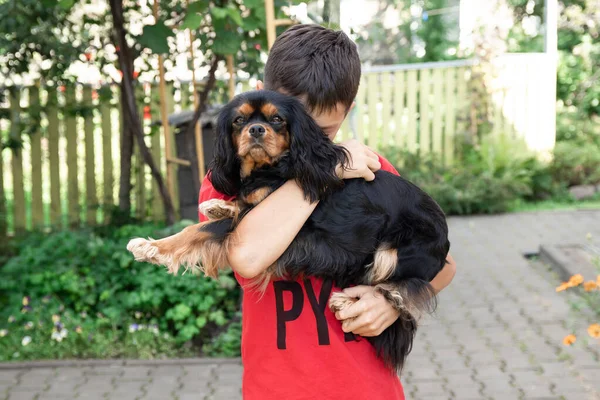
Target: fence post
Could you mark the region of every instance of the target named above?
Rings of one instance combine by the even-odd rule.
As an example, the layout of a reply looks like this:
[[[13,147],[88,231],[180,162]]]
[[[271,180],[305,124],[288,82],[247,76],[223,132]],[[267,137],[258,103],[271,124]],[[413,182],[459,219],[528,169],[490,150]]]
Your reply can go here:
[[[404,96],[405,94],[405,75],[403,71],[397,71],[394,75],[394,115],[395,119],[394,134],[395,138],[394,143],[398,148],[402,148],[405,146],[406,132],[403,126],[403,119],[405,108]]]
[[[443,91],[444,81],[442,77],[442,68],[438,68],[433,71],[433,106],[431,107],[433,110],[432,135],[432,150],[436,157],[440,157],[441,160],[443,142],[442,133],[443,97]]]
[[[79,186],[78,183],[78,159],[77,155],[78,139],[76,112],[76,106],[75,87],[70,85],[66,87],[65,97],[66,96],[64,117],[66,130],[65,134],[67,142],[67,186],[68,224],[69,228],[74,228],[78,226],[80,221]]]
[[[422,69],[420,72],[420,95],[419,118],[419,152],[422,154],[429,154],[431,149],[430,124],[429,113],[430,109],[429,104],[430,86],[429,73],[429,69]]]
[[[39,93],[39,89],[37,86],[29,87],[29,112],[31,117],[33,113],[37,113],[34,120],[35,130],[29,137],[31,149],[30,155],[31,157],[31,211],[32,229],[41,228],[44,224],[44,213],[42,197],[42,166],[43,160],[41,148],[41,137],[42,133],[40,124],[41,120],[41,111]]]
[[[103,198],[102,202],[103,216],[103,223],[110,223],[110,215],[107,213],[114,204],[114,194],[113,187],[114,183],[112,149],[112,116],[111,101],[113,92],[110,89],[105,92],[110,94],[110,99],[100,95],[100,111],[102,135],[102,150],[103,180]]]
[[[57,226],[62,227],[62,213],[60,189],[61,185],[60,172],[59,145],[59,125],[56,87],[52,87],[47,89],[46,111],[48,122],[48,160],[50,180],[50,226]]]
[[[407,147],[409,152],[414,153],[417,151],[417,129],[416,125],[417,109],[417,99],[418,83],[416,70],[410,70],[407,74],[408,91],[407,95],[408,115],[408,126]]]
[[[6,200],[4,186],[4,164],[3,155],[4,151],[0,147],[0,238],[6,236],[7,232],[7,217]],[[3,124],[2,119],[0,119],[0,131],[2,130]],[[4,90],[0,90],[0,98],[2,98],[4,94]]]
[[[445,101],[446,105],[446,110],[444,136],[444,149],[443,160],[445,165],[451,165],[454,157],[455,141],[456,111],[455,79],[456,68],[448,68],[445,75],[446,85]]]
[[[12,170],[13,180],[12,184],[13,188],[13,210],[14,232],[21,233],[25,231],[26,227],[26,215],[23,172],[22,151],[20,145],[22,139],[20,115],[21,115],[20,102],[20,89],[16,88],[12,88],[10,92],[10,119],[11,123],[10,130],[10,136],[19,142],[19,146],[12,149]]]
[[[86,221],[88,225],[93,225],[97,224],[97,208],[98,204],[97,195],[97,191],[95,175],[95,160],[94,137],[94,108],[92,102],[92,88],[86,85],[83,89],[84,120],[85,148],[85,163],[86,209]]]

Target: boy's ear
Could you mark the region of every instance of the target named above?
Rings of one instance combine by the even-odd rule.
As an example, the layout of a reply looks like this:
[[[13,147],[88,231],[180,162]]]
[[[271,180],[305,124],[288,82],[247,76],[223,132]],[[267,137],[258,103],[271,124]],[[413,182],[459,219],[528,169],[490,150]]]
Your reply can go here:
[[[356,102],[354,100],[349,108],[348,107],[347,114],[351,112],[354,107],[356,106]]]
[[[258,80],[256,84],[256,90],[262,90],[264,89],[264,85],[262,81]]]

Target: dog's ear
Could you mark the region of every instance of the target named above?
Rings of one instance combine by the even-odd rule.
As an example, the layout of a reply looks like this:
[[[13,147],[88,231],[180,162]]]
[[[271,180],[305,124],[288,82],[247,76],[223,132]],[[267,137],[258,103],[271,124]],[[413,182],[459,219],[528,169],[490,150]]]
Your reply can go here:
[[[232,137],[233,131],[232,124],[232,120],[233,103],[230,103],[221,110],[217,121],[216,132],[216,140],[214,148],[214,157],[210,169],[210,179],[212,184],[216,190],[226,195],[233,196],[237,195],[241,185],[240,170],[240,162],[237,156],[237,150],[234,145]]]
[[[343,181],[336,174],[336,167],[339,163],[344,166],[348,165],[349,155],[343,147],[335,145],[308,114],[300,102],[294,99],[288,103],[288,128],[290,135],[290,157],[293,167],[295,178],[303,189],[305,197],[311,201],[315,201],[335,189],[343,185]]]

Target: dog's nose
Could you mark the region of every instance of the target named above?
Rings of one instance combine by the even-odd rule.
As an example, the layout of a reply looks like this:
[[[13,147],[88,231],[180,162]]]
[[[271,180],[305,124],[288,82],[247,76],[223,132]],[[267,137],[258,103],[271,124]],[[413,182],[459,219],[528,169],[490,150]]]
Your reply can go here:
[[[249,132],[252,137],[257,138],[264,136],[265,132],[265,128],[261,125],[257,125],[259,124],[255,125],[254,125],[249,128]]]

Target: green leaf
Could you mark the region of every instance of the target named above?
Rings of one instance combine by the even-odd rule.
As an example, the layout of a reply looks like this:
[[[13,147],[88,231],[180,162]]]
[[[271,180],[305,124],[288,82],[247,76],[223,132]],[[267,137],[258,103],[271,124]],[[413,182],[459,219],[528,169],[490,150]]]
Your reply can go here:
[[[188,13],[200,13],[204,11],[209,6],[208,2],[203,0],[198,0],[200,1],[191,2],[188,7],[187,10]]]
[[[212,7],[214,8],[211,8],[210,12],[213,17],[217,19],[224,19],[229,14],[228,9],[224,8],[216,7]]]
[[[207,323],[208,322],[206,317],[204,316],[199,316],[196,320],[196,326],[199,328],[203,328]]]
[[[212,48],[213,52],[222,55],[235,54],[240,48],[243,38],[235,33],[230,31],[216,31],[216,37],[214,40]]]
[[[227,9],[228,14],[233,21],[239,26],[243,26],[244,22],[243,21],[240,12],[237,8],[229,6]]]
[[[182,24],[179,27],[180,30],[189,29],[195,30],[199,28],[203,20],[203,16],[195,13],[188,13],[184,19]]]
[[[262,0],[244,0],[243,5],[250,9],[259,8],[264,6],[264,1]]]
[[[70,10],[73,6],[74,4],[74,0],[60,0],[59,2],[59,6],[65,10]]]
[[[144,26],[142,34],[137,38],[139,43],[143,46],[150,49],[154,54],[163,54],[169,52],[169,48],[167,38],[173,35],[173,31],[166,26],[163,21],[159,21],[154,25],[148,25]]]

